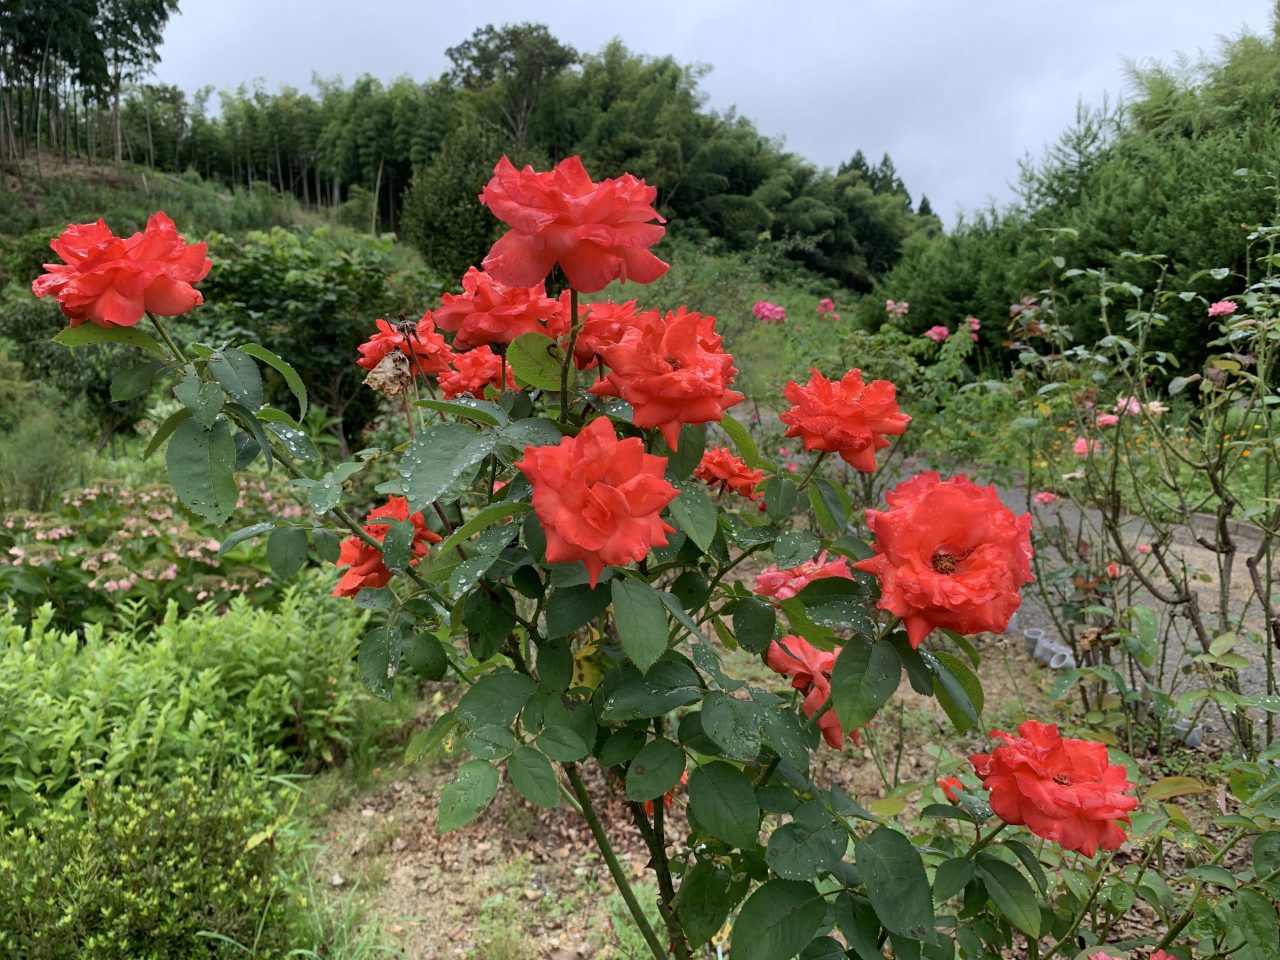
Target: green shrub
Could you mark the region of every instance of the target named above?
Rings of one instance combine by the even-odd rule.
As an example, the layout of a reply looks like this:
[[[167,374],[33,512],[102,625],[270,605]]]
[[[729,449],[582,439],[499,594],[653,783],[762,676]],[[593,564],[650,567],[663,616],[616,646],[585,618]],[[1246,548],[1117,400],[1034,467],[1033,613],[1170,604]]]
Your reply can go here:
[[[278,609],[266,613],[239,599],[220,617],[206,606],[183,618],[174,604],[155,630],[109,636],[99,624],[71,634],[49,629],[53,611],[46,605],[27,627],[9,611],[0,613],[0,804],[0,809],[24,820],[36,809],[39,796],[81,797],[88,777],[105,787],[151,778],[171,778],[181,765],[222,750],[230,757],[271,770],[336,760],[351,742],[358,700],[364,697],[353,656],[366,617],[347,604],[315,600],[315,583],[288,592]]]
[[[254,957],[279,957],[294,943],[291,931],[298,908],[288,869],[301,859],[302,837],[287,826],[291,791],[250,772],[180,764],[160,775],[136,782],[116,782],[101,772],[83,781],[83,807],[37,799],[32,820],[16,826],[0,809],[0,958],[7,960],[167,960],[233,956],[239,952],[222,938],[255,947]]]

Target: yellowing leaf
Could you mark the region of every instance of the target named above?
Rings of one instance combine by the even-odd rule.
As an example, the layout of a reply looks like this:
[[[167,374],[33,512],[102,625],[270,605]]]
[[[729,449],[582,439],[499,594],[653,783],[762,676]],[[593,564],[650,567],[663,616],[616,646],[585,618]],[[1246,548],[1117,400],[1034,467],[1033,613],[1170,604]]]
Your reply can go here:
[[[1190,794],[1209,792],[1211,788],[1195,777],[1185,776],[1173,776],[1160,779],[1151,785],[1145,793],[1146,800],[1161,801]]]

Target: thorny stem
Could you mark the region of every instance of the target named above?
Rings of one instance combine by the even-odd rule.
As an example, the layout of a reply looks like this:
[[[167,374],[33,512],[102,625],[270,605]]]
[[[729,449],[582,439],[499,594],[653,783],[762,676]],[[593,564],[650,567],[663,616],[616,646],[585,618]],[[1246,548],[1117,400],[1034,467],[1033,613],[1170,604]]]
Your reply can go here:
[[[181,348],[172,338],[168,332],[155,315],[147,311],[147,315],[170,351],[179,362],[184,364],[188,361],[184,352]]]
[[[1067,945],[1078,929],[1097,899],[1111,863],[1115,857],[1114,850],[1104,862],[1099,865],[1097,878],[1080,909],[1076,914],[1067,930],[1058,940],[1050,951],[1045,956],[1044,960],[1049,960]]]
[[[611,845],[575,764],[568,763],[563,766],[572,789],[582,809],[583,816],[604,859],[617,888],[642,935],[656,960],[668,960],[669,956],[650,924]]]
[[[1152,948],[1153,952],[1165,949],[1176,939],[1178,935],[1194,917],[1196,907],[1200,900],[1205,881],[1199,880],[1196,885],[1188,902],[1187,908],[1169,927],[1164,937]],[[1216,865],[1246,834],[1246,828],[1240,828],[1228,838],[1226,842],[1208,862],[1206,866]]]
[[[826,451],[821,451],[806,474],[803,478],[798,486],[798,490],[803,491],[808,485],[811,479],[827,455]]]
[[[691,957],[679,919],[672,906],[675,896],[675,891],[666,854],[664,841],[656,831],[657,819],[661,814],[657,812],[663,804],[659,799],[655,803],[655,825],[650,825],[639,802],[628,802],[632,817],[650,852],[652,866],[658,881],[659,891],[658,907],[668,928],[673,950],[680,959]]]
[[[574,361],[574,350],[579,330],[578,315],[578,293],[576,289],[570,288],[570,330],[567,346],[561,368],[561,393],[559,422],[568,423],[568,414],[570,406],[569,393],[570,372]]]

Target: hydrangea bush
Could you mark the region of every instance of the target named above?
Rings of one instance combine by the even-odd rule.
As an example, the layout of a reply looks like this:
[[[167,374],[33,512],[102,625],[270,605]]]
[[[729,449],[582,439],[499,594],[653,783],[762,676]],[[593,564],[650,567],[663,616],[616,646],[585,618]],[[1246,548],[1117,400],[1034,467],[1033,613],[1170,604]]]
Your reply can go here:
[[[728,936],[731,960],[904,957],[1081,956],[1113,929],[1111,864],[1139,814],[1130,772],[1099,744],[1063,737],[1055,725],[1029,720],[940,786],[915,835],[815,776],[815,754],[855,741],[905,682],[919,695],[936,697],[960,733],[982,730],[981,660],[967,636],[1005,628],[1031,575],[1030,519],[1005,507],[993,489],[927,472],[898,483],[882,503],[859,503],[816,469],[833,455],[864,476],[909,424],[894,384],[849,369],[785,387],[787,434],[818,455],[803,477],[766,458],[733,414],[737,370],[712,317],[687,306],[664,314],[631,302],[579,302],[615,282],[647,284],[668,268],[651,250],[664,236],[653,187],[630,175],[594,183],[576,156],[543,173],[501,160],[480,199],[509,229],[454,294],[416,321],[380,321],[356,359],[412,433],[408,445],[325,465],[301,427],[308,391],[288,362],[255,344],[178,344],[159,319],[200,303],[192,284],[209,268],[201,245],[186,245],[160,213],[140,235],[121,241],[102,224],[72,227],[53,246],[65,261],[35,283],[36,294],[56,296],[71,323],[59,341],[131,343],[145,358],[130,377],[169,378],[182,407],[156,433],[174,489],[187,510],[218,524],[231,519],[242,471],[254,463],[287,473],[310,511],[304,519],[267,515],[227,536],[223,547],[266,535],[269,554],[295,570],[310,549],[338,566],[334,591],[375,615],[357,655],[368,688],[384,697],[405,665],[437,677],[449,670],[463,689],[456,706],[409,746],[411,758],[450,738],[471,754],[439,796],[438,829],[448,832],[482,818],[504,775],[530,803],[580,812],[653,957],[691,957]],[[597,813],[599,789],[620,792],[649,851],[661,928],[654,929]],[[721,652],[744,648],[789,682],[794,695],[781,697],[728,674]],[[352,477],[383,460],[397,467],[374,503],[344,503]],[[277,372],[296,396],[297,412],[264,405],[260,364]],[[688,837],[670,837],[663,810],[676,791],[687,791]],[[1274,872],[1231,902],[1250,913]],[[1050,887],[1045,867],[1072,881]],[[870,542],[855,536],[863,509]],[[818,523],[799,523],[804,502]],[[1143,836],[1165,825],[1147,816]],[[563,276],[563,295],[546,290]]]

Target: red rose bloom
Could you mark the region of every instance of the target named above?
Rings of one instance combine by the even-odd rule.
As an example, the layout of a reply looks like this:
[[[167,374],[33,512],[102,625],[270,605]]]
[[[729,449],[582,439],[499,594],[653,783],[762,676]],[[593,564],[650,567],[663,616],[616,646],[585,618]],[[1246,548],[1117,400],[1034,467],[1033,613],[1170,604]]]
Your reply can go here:
[[[441,330],[456,332],[453,343],[454,349],[463,350],[486,344],[506,344],[523,334],[533,332],[549,334],[548,323],[554,321],[561,309],[559,301],[548,297],[542,282],[526,287],[507,286],[498,282],[491,276],[471,267],[462,279],[464,294],[445,293],[442,298],[442,305],[434,313],[435,322]]]
[[[588,570],[591,587],[595,586],[604,567],[643,560],[652,546],[664,546],[673,528],[662,520],[659,513],[678,493],[664,476],[667,459],[646,453],[640,438],[617,439],[610,421],[602,416],[594,420],[575,437],[566,437],[558,446],[526,447],[523,459],[515,464],[528,478],[532,488],[532,504],[545,532],[547,560],[552,563],[582,561]]]
[[[948,801],[952,803],[958,803],[959,799],[956,792],[964,790],[964,784],[956,777],[937,778],[936,783],[942,790]]]
[[[780,641],[772,641],[766,652],[766,663],[772,670],[791,679],[793,688],[805,692],[801,707],[809,718],[827,701],[830,694],[830,675],[841,648],[828,652],[818,650],[801,637],[789,634]],[[826,742],[833,749],[841,749],[845,735],[834,710],[827,709],[815,724]],[[851,731],[848,736],[857,744],[859,740],[857,731]]]
[[[363,368],[373,370],[390,353],[398,350],[409,357],[411,371],[415,374],[438,374],[448,370],[451,353],[449,346],[436,330],[432,315],[429,310],[416,324],[414,332],[406,335],[396,326],[381,318],[375,321],[377,332],[367,341],[357,348],[360,356],[356,363]]]
[[[510,366],[488,346],[482,346],[465,352],[452,355],[450,362],[453,369],[441,374],[438,378],[445,400],[464,395],[469,395],[479,399],[483,398],[485,389],[491,386],[500,391],[504,389],[516,390],[516,384]],[[504,367],[506,376],[505,386],[502,381]]]
[[[827,562],[827,551],[823,550],[816,558],[782,571],[775,563],[766,568],[758,575],[753,589],[758,595],[772,598],[780,601],[792,598],[814,580],[833,577],[854,579],[847,558],[841,557]]]
[[[682,309],[666,315],[663,323],[634,326],[625,331],[620,343],[599,346],[599,351],[610,371],[590,391],[598,396],[618,396],[633,406],[633,423],[639,428],[659,428],[670,449],[676,450],[681,424],[721,421],[724,410],[742,400],[744,395],[728,389],[737,372],[732,357],[721,349],[722,339],[715,331],[715,318]]]
[[[852,566],[875,575],[881,583],[880,607],[901,618],[914,648],[936,627],[952,629],[962,634],[1004,630],[1020,602],[1019,588],[1031,580],[1030,514],[1018,516],[1002,504],[994,487],[980,487],[962,475],[943,482],[932,470],[905,481],[886,495],[889,511],[867,510],[867,522],[875,537],[876,555]]]
[[[581,308],[581,323],[574,350],[575,365],[579,369],[588,369],[598,365],[601,352],[605,347],[618,344],[628,330],[651,326],[660,327],[662,323],[662,314],[656,310],[637,311],[635,299],[621,304],[611,303],[594,303]]]
[[[755,502],[761,495],[755,489],[764,480],[764,470],[751,470],[743,460],[724,447],[713,447],[705,452],[699,465],[694,472],[694,476],[712,486],[718,485]]]
[[[876,469],[875,451],[888,446],[887,436],[902,435],[911,419],[900,411],[895,398],[895,387],[891,382],[880,379],[865,385],[858,369],[850,370],[838,384],[829,380],[813,368],[811,380],[803,388],[792,380],[785,386],[784,395],[792,404],[792,408],[781,414],[780,419],[789,426],[785,436],[802,438],[805,449],[837,453],[849,464],[862,472],[871,473]]]
[[[338,597],[354,597],[363,588],[382,588],[391,580],[392,573],[384,564],[381,552],[353,535],[343,542],[337,563],[338,567],[347,567],[331,595]],[[411,565],[415,565],[428,552],[428,543],[440,543],[441,537],[426,527],[423,516],[419,511],[410,515],[405,497],[391,495],[385,505],[370,512],[366,519],[410,520],[414,528]],[[369,523],[362,526],[365,532],[381,543],[387,535],[390,525],[382,523]]]
[[[1006,823],[1026,826],[1035,834],[1091,858],[1098,848],[1115,851],[1126,838],[1120,823],[1129,824],[1128,812],[1137,808],[1137,800],[1125,792],[1133,789],[1124,767],[1109,762],[1106,746],[1100,743],[1062,737],[1055,725],[1029,720],[1018,726],[1019,738],[998,730],[991,733],[1006,743],[989,754],[974,754],[969,758],[989,795],[990,808]]]
[[[614,280],[648,283],[663,275],[669,266],[647,250],[663,237],[665,230],[653,205],[657,190],[630,174],[593,184],[578,156],[567,158],[549,172],[538,173],[528,166],[518,171],[505,155],[497,165],[479,199],[511,229],[495,243],[482,263],[485,270],[501,283],[524,288],[542,282],[558,262],[573,289],[587,293],[599,291]]]
[[[169,217],[161,211],[152,215],[144,231],[127,239],[117,238],[100,218],[96,223],[72,225],[49,245],[63,259],[63,264],[45,264],[46,273],[33,281],[32,288],[37,297],[53,296],[73,327],[88,320],[104,328],[135,325],[147,311],[160,316],[177,316],[204,302],[202,295],[191,286],[206,276],[213,262],[207,258],[205,242],[188,246]]]

